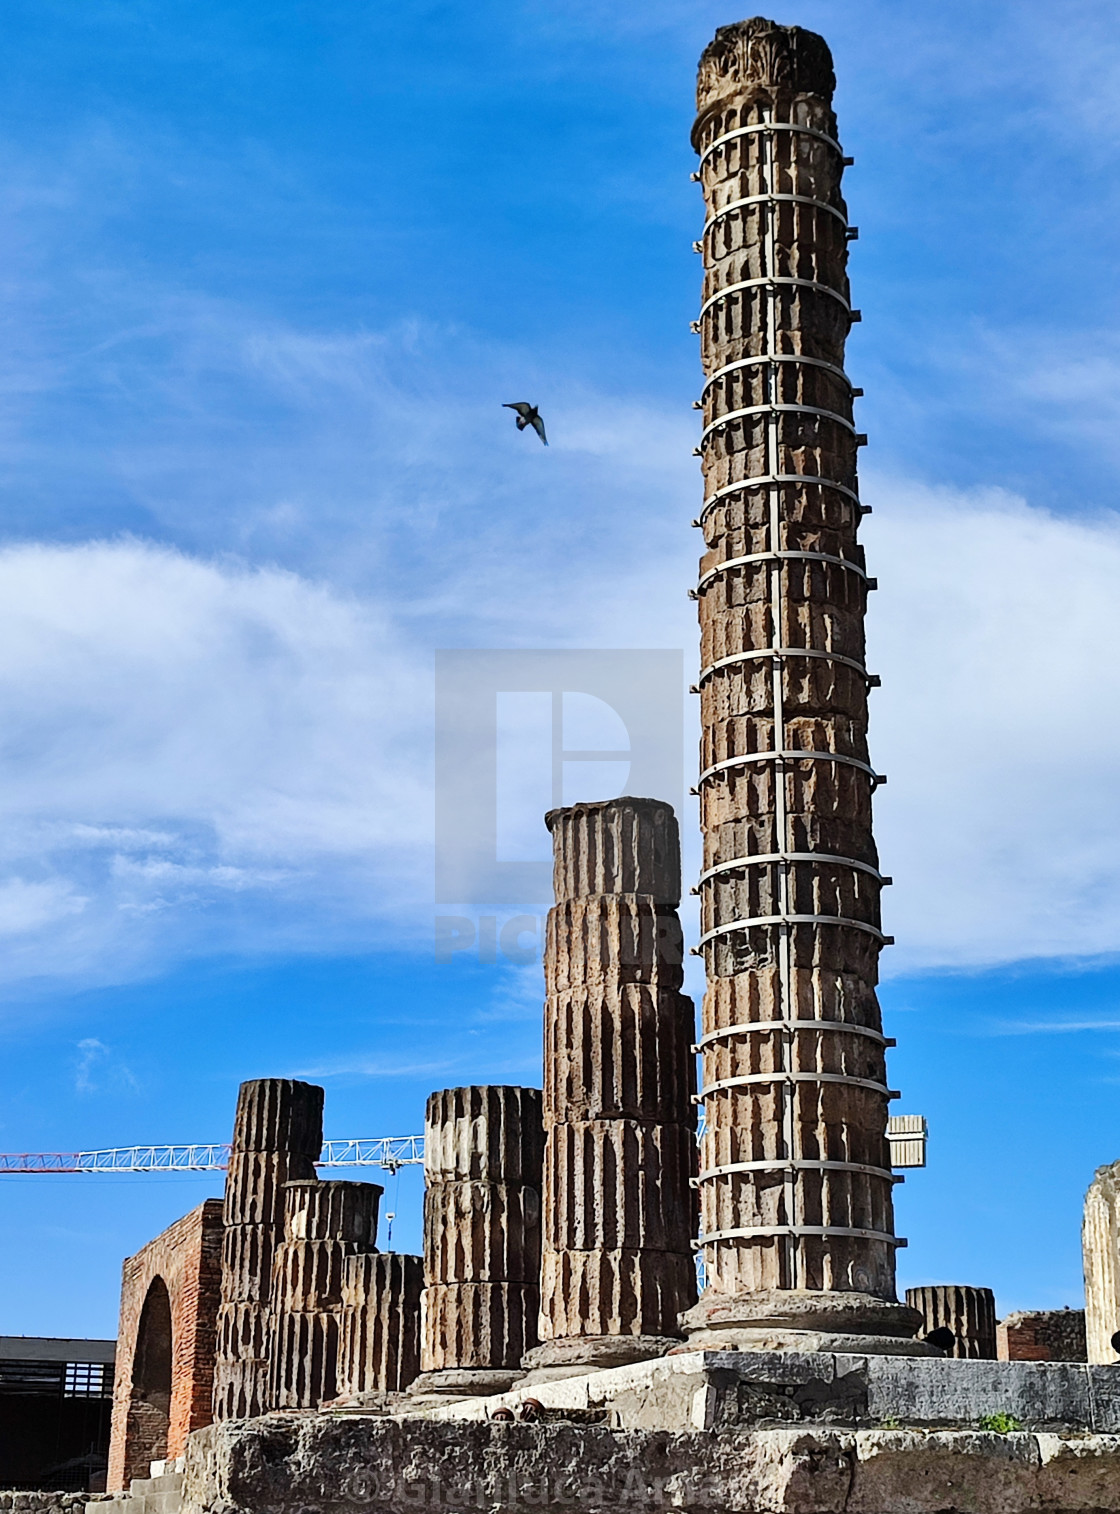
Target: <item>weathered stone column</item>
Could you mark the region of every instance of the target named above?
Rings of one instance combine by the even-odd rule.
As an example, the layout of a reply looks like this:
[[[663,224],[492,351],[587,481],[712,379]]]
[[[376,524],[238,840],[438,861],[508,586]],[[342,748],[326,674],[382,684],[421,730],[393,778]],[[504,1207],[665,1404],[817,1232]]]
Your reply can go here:
[[[294,1180],[312,1180],[322,1144],[323,1089],[295,1080],[265,1079],[243,1083],[240,1088],[225,1193],[221,1304],[219,1309],[213,1407],[215,1420],[252,1417],[265,1411],[268,1405],[271,1282],[274,1256],[283,1234],[285,1185]]]
[[[371,1252],[375,1248],[379,1201],[384,1189],[377,1184],[312,1180],[289,1183],[285,1188],[284,1239],[277,1250],[273,1268],[269,1408],[312,1408],[337,1396],[345,1262],[359,1252]]]
[[[522,1355],[536,1343],[540,1269],[540,1194],[543,1139],[540,1090],[517,1087],[475,1086],[434,1092],[428,1100],[425,1129],[425,1191],[424,1216],[425,1284],[421,1306],[421,1375],[412,1386],[413,1392],[480,1393],[504,1391],[519,1374]]]
[[[693,1002],[681,993],[683,945],[677,910],[680,894],[679,832],[670,804],[626,797],[552,811],[545,819],[553,836],[555,904],[548,917],[545,956],[545,1139],[540,1346],[526,1357],[525,1366],[539,1370],[581,1365],[608,1366],[662,1353],[681,1338],[677,1316],[695,1301],[695,1079]]]
[[[399,1392],[408,1387],[420,1372],[420,1311],[424,1269],[422,1257],[395,1253],[364,1254],[348,1257],[344,1263],[338,1390],[341,1395]]]
[[[876,993],[882,877],[871,829],[871,798],[877,779],[867,749],[868,691],[876,681],[865,669],[864,617],[870,580],[858,539],[857,437],[844,350],[853,312],[846,269],[850,231],[840,183],[845,162],[831,105],[835,76],[826,42],[811,32],[757,18],[720,29],[700,61],[695,132],[706,210],[702,239],[705,279],[699,322],[703,367],[704,552],[698,586],[701,632],[702,949],[709,977],[702,1018],[701,1232],[708,1287],[687,1321],[695,1343],[798,1346],[861,1337],[855,1349],[903,1350],[921,1319],[895,1300],[895,1248],[883,1033]]]
[[[1085,1314],[1087,1355],[1089,1363],[1120,1363],[1120,1354],[1112,1340],[1120,1331],[1120,1162],[1098,1168],[1085,1198],[1082,1238],[1086,1310]]]
[[[992,1290],[958,1285],[937,1285],[907,1289],[906,1303],[921,1314],[923,1323],[919,1328],[920,1337],[936,1346],[951,1358],[995,1360],[997,1356],[995,1299]]]

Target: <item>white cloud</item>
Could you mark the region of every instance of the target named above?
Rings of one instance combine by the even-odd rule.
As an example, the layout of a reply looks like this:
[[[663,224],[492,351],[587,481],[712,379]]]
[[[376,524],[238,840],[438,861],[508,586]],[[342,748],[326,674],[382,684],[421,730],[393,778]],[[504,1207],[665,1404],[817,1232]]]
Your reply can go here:
[[[307,947],[371,923],[408,929],[407,904],[424,875],[430,832],[428,682],[376,609],[285,572],[203,562],[151,544],[124,541],[71,547],[24,545],[0,551],[0,928],[22,946],[7,957],[6,975],[106,974],[141,970],[178,951],[266,945],[274,936]],[[251,899],[256,916],[230,909],[233,895]]]
[[[877,511],[864,529],[870,560],[882,586],[870,605],[869,656],[885,687],[874,695],[872,737],[875,761],[891,778],[876,800],[877,832],[885,869],[897,879],[886,899],[888,924],[899,940],[887,968],[985,964],[1035,957],[1110,953],[1120,949],[1120,661],[1115,585],[1120,579],[1120,517],[1062,519],[995,489],[965,495],[877,479],[863,491]]]

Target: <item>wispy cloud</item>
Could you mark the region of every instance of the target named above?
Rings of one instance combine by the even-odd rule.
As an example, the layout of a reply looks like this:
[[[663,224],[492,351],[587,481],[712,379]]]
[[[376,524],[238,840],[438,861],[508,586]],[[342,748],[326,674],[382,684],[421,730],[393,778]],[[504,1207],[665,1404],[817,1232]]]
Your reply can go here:
[[[90,1037],[77,1042],[78,1057],[74,1073],[74,1088],[80,1094],[95,1094],[110,1090],[136,1091],[140,1087],[130,1068],[112,1053],[111,1048],[98,1039]]]

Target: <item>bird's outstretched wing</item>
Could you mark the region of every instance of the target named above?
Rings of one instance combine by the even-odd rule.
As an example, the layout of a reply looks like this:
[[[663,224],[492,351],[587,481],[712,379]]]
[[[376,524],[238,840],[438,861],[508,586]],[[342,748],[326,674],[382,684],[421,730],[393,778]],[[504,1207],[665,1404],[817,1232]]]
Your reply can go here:
[[[544,424],[542,419],[538,413],[532,416],[530,423],[541,439],[543,444],[548,445]]]
[[[503,402],[503,408],[509,408],[514,409],[523,420],[527,419],[533,410],[533,406],[527,402]]]

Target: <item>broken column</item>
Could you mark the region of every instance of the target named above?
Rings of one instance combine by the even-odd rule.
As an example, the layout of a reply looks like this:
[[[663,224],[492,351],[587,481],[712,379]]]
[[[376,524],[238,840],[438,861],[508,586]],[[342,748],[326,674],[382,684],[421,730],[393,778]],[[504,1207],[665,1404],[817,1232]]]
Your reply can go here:
[[[272,1294],[269,1408],[312,1408],[337,1396],[345,1262],[356,1254],[375,1250],[380,1185],[342,1181],[320,1182],[315,1179],[288,1183],[284,1191],[284,1237],[275,1254]]]
[[[543,1136],[540,1090],[505,1086],[477,1086],[444,1090],[430,1095],[426,1111],[424,1232],[425,1284],[421,1307],[421,1373],[412,1392],[481,1393],[505,1391],[519,1374],[522,1355],[536,1343],[540,1269],[540,1197]]]
[[[555,904],[548,917],[545,958],[545,1138],[540,1335],[542,1344],[525,1359],[532,1369],[614,1365],[660,1354],[680,1340],[679,1314],[695,1302],[695,1114],[694,1007],[683,993],[679,832],[671,805],[660,801],[627,797],[552,811],[545,819],[553,836]]]
[[[1120,1162],[1098,1168],[1085,1198],[1082,1238],[1085,1293],[1085,1317],[1088,1362],[1114,1364],[1120,1361],[1120,1353],[1112,1341],[1120,1332]]]
[[[219,1308],[213,1406],[215,1420],[256,1416],[269,1408],[270,1296],[274,1255],[283,1235],[285,1185],[292,1180],[312,1180],[322,1144],[323,1089],[302,1082],[282,1079],[264,1079],[242,1083],[239,1093],[225,1193],[221,1304]]]
[[[701,1238],[708,1286],[687,1321],[693,1343],[904,1350],[921,1320],[895,1297],[895,1248],[884,1036],[876,997],[882,877],[872,832],[870,799],[878,781],[867,748],[868,691],[876,682],[865,666],[864,619],[870,580],[860,543],[854,391],[844,368],[845,339],[854,320],[846,268],[850,229],[840,183],[845,162],[831,105],[835,80],[828,45],[814,33],[757,18],[720,29],[700,60],[694,145],[707,209],[701,243],[706,278],[698,323],[705,376],[700,450],[706,495],[699,519],[706,540],[697,593],[702,634],[700,803],[704,843],[701,944],[709,981],[702,1014]]]
[[[340,1395],[400,1392],[411,1384],[420,1372],[420,1311],[423,1282],[423,1260],[420,1256],[392,1253],[364,1253],[348,1257],[344,1263],[338,1385]]]
[[[995,1360],[997,1355],[995,1299],[992,1290],[958,1285],[934,1285],[906,1290],[906,1303],[922,1315],[919,1336],[952,1358]]]

